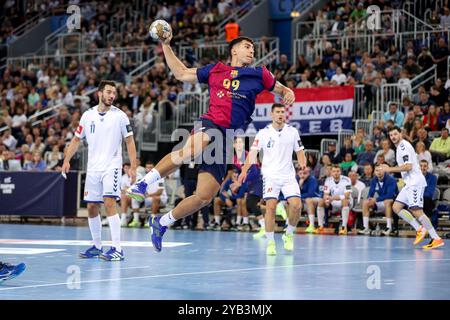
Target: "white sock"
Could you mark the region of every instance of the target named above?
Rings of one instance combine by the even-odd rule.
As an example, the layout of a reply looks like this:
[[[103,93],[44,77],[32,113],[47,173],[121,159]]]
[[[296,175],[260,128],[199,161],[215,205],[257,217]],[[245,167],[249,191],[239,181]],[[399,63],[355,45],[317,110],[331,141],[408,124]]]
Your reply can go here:
[[[115,215],[107,217],[110,229],[111,236],[112,242],[112,246],[116,248],[117,251],[122,251],[120,242],[121,228],[120,223],[120,219],[118,214],[115,214]]]
[[[296,229],[296,226],[288,225],[286,230],[286,234],[293,234]]]
[[[386,218],[387,222],[387,228],[392,229],[392,218]]]
[[[258,219],[258,222],[261,228],[265,228],[265,220],[264,219],[260,219],[259,221]]]
[[[220,224],[220,216],[215,216],[214,215],[215,223]]]
[[[268,241],[274,241],[274,232],[266,232],[265,234]]]
[[[163,216],[160,220],[160,224],[163,226],[169,226],[173,224],[173,223],[177,221],[178,220],[173,217],[172,211],[170,211],[164,215]]]
[[[422,216],[418,218],[418,219],[425,229],[429,232],[430,236],[434,239],[440,239],[440,238],[437,233],[428,217],[424,214]]]
[[[154,168],[155,169],[153,169],[145,175],[144,180],[148,185],[150,185],[156,182],[161,179],[160,173]]]
[[[121,213],[121,219],[124,220],[127,218],[127,213]]]
[[[318,223],[319,227],[323,227],[324,223],[325,212],[325,208],[321,207],[318,207],[317,209]]]
[[[363,216],[363,225],[365,230],[367,230],[369,227],[369,217]]]
[[[315,218],[313,213],[312,215],[308,215],[309,220],[309,224],[313,226],[314,226],[315,221],[314,223]]]
[[[342,225],[343,227],[347,227],[349,215],[349,211],[350,211],[349,207],[343,207],[342,210]]]
[[[138,212],[133,212],[133,220],[137,221],[138,222],[140,217],[140,213]]]
[[[97,249],[101,249],[102,248],[101,239],[102,227],[100,215],[98,215],[94,218],[88,218],[88,222],[91,234],[93,241],[94,244]]]
[[[243,224],[248,224],[249,222],[249,218],[247,217],[243,217]]]
[[[402,219],[406,221],[417,231],[419,231],[420,227],[420,225],[411,213],[405,209],[402,209],[398,214]]]
[[[236,219],[236,224],[239,225],[241,224],[242,220],[242,216],[237,216]]]

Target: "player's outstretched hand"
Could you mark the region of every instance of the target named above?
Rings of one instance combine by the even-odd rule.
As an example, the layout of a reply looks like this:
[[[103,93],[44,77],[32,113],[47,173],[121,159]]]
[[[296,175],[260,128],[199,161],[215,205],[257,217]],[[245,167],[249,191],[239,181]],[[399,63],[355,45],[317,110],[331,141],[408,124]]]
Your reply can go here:
[[[286,105],[292,105],[295,101],[295,96],[294,92],[290,89],[286,87],[283,96],[283,103]]]
[[[241,186],[244,183],[247,177],[247,173],[243,171],[242,171],[239,176],[238,178],[238,182]]]
[[[163,44],[168,45],[169,45],[171,40],[173,36],[172,32],[170,32],[170,34],[163,42]]]

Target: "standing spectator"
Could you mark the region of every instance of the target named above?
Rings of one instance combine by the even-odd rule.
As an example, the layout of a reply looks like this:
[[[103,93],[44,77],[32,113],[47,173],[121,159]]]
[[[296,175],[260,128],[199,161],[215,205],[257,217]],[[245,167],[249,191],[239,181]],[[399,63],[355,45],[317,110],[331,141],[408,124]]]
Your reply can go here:
[[[440,38],[438,42],[438,47],[435,51],[433,55],[433,61],[437,66],[437,75],[439,78],[446,77],[447,73],[447,58],[449,54],[449,50],[444,38]]]
[[[450,144],[449,133],[449,129],[445,128],[444,127],[441,131],[441,137],[437,138],[434,139],[430,147],[430,150],[434,161],[438,162],[437,163],[445,161],[449,159],[450,155]]]
[[[42,153],[36,152],[33,153],[33,158],[32,162],[28,162],[24,167],[24,170],[29,171],[45,171],[46,169],[46,164],[44,160],[42,159],[41,154]]]
[[[229,42],[238,37],[240,32],[240,27],[232,17],[227,24],[225,26],[225,33],[226,41]]]
[[[439,115],[438,115],[436,107],[434,105],[430,105],[428,112],[424,117],[423,120],[424,127],[426,130],[433,131],[439,131],[438,120]]]
[[[421,70],[425,71],[429,69],[433,66],[433,58],[426,45],[423,45],[421,49],[421,52],[418,57],[418,65],[423,69]]]
[[[449,29],[450,27],[450,11],[448,7],[444,7],[444,14],[440,16],[440,27],[443,29]]]
[[[436,200],[439,200],[434,198],[434,194],[436,189],[437,183],[437,177],[431,173],[428,167],[428,162],[425,160],[420,160],[420,168],[422,173],[425,177],[427,185],[424,192],[423,197],[423,210],[428,217],[429,217],[432,222],[434,227],[437,228],[438,224],[438,212],[435,213],[434,210],[436,206]]]
[[[385,112],[383,117],[385,122],[389,120],[390,119],[395,123],[393,124],[399,127],[402,127],[404,122],[405,116],[399,109],[398,111],[398,107],[397,103],[392,102],[389,106],[389,111]]]
[[[422,161],[426,161],[428,164],[428,171],[431,172],[433,171],[432,157],[430,152],[427,149],[426,151],[425,144],[422,142],[418,142],[415,148],[417,156],[419,163]]]

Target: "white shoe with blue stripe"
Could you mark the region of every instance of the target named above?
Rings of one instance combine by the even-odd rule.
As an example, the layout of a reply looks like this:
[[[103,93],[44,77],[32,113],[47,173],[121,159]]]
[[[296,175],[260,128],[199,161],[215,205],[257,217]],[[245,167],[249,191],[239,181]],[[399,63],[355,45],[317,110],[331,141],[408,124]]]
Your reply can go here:
[[[124,260],[124,254],[122,249],[122,251],[118,251],[115,247],[111,247],[111,248],[108,252],[100,254],[100,258],[107,261],[120,261]]]

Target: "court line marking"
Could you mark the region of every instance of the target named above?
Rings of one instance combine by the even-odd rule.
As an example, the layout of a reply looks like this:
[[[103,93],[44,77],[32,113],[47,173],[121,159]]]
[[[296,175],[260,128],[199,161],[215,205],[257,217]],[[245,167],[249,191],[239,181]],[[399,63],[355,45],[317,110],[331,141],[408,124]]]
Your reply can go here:
[[[409,260],[392,260],[370,261],[360,261],[338,262],[306,264],[282,266],[261,267],[238,269],[231,269],[195,272],[179,273],[165,274],[144,276],[116,278],[92,280],[74,282],[70,282],[71,285],[80,284],[84,284],[106,282],[110,282],[126,280],[133,280],[157,278],[184,276],[226,273],[235,272],[244,272],[253,271],[270,270],[301,267],[326,266],[361,264],[365,264],[409,262],[450,261],[450,259],[423,259],[419,260],[415,259]],[[49,287],[67,285],[66,281],[61,283],[53,283],[38,285],[20,286],[16,287],[0,288],[0,291],[14,290],[32,288]]]
[[[137,266],[135,267],[116,268],[105,268],[95,269],[81,270],[83,271],[90,272],[97,271],[112,270],[110,271],[120,270],[137,269],[142,269],[149,268],[152,266]]]

